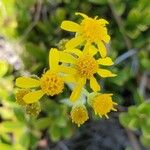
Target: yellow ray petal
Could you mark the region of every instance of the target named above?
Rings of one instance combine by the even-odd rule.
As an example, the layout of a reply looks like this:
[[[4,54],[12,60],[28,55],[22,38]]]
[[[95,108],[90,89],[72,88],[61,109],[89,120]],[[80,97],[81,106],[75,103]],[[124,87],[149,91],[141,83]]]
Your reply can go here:
[[[85,14],[78,12],[76,12],[75,15],[79,15],[83,17],[83,18],[87,18],[89,17]]]
[[[51,48],[49,52],[49,66],[51,70],[56,70],[58,66],[60,57],[59,56],[59,51],[55,48]]]
[[[16,86],[23,88],[29,88],[36,87],[40,86],[40,81],[39,80],[28,77],[20,77],[16,79]]]
[[[103,95],[110,96],[110,97],[114,95],[112,93],[108,93],[106,94],[101,94]]]
[[[75,64],[76,60],[76,58],[70,54],[69,54],[65,52],[60,52],[60,61],[63,62],[68,63]]]
[[[74,22],[70,21],[63,21],[61,25],[61,28],[68,31],[75,32],[79,31],[80,27],[80,25]]]
[[[58,68],[59,72],[62,72],[68,74],[76,74],[76,69],[70,67],[62,66],[64,65],[59,65]]]
[[[117,74],[113,74],[111,71],[104,69],[99,69],[97,73],[102,77],[115,77],[116,75]]]
[[[74,102],[78,99],[81,93],[82,87],[83,89],[85,82],[86,84],[86,80],[82,78],[80,78],[78,82],[71,95],[70,98],[71,101]]]
[[[109,118],[107,114],[106,113],[105,116],[108,120]]]
[[[39,100],[44,94],[42,90],[37,90],[39,91],[34,91],[27,94],[23,97],[23,99],[26,103],[30,104],[28,103],[33,103]]]
[[[98,52],[98,49],[94,46],[91,45],[89,48],[89,54],[93,56]]]
[[[117,103],[113,102],[114,105],[119,105]]]
[[[82,54],[82,51],[78,49],[67,49],[63,51],[65,52],[77,55],[79,58]]]
[[[90,86],[94,92],[100,91],[100,85],[99,85],[94,77],[90,78]]]
[[[99,23],[103,25],[108,24],[110,23],[106,20],[104,19],[98,19]]]
[[[117,109],[113,108],[110,110],[117,111]]]
[[[70,82],[75,83],[76,81],[75,76],[71,75],[66,75],[68,76],[64,76],[63,79],[65,82]]]
[[[110,66],[114,64],[111,58],[109,57],[105,57],[107,58],[101,58],[97,60],[98,64],[108,66]]]
[[[79,45],[84,42],[84,39],[80,36],[75,36],[77,37],[73,38],[67,42],[65,46],[67,50],[68,49],[72,49],[78,46]]]
[[[89,49],[91,45],[91,43],[87,42],[84,47],[83,51],[84,53],[88,53],[89,51]]]
[[[106,47],[105,46],[103,42],[102,41],[98,41],[100,42],[97,42],[98,46],[98,49],[102,58],[106,57],[107,53]]]
[[[108,34],[103,37],[103,41],[106,43],[109,43],[110,39],[110,36]]]

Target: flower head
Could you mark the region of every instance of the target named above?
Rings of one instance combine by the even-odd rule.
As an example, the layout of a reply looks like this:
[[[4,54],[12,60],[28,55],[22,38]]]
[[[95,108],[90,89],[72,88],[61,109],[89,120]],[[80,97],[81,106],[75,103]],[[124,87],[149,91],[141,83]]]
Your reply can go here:
[[[51,96],[56,95],[62,92],[62,91],[64,87],[64,82],[62,78],[55,73],[53,73],[53,72],[49,70],[50,71],[48,71],[42,75],[41,79],[40,80],[41,84],[41,88],[44,93]]]
[[[90,82],[90,86],[93,91],[96,92],[100,90],[100,86],[95,78],[96,73],[97,74],[102,77],[112,77],[117,76],[110,71],[105,69],[101,69],[101,65],[105,66],[109,66],[113,65],[113,62],[110,57],[96,59],[94,56],[96,53],[96,51],[94,47],[92,46],[89,48],[93,51],[88,50],[88,49],[84,51],[80,51],[79,49],[65,50],[65,52],[60,52],[59,51],[60,55],[64,56],[66,55],[67,57],[60,58],[59,62],[64,62],[69,64],[69,66],[60,65],[59,68],[58,66],[60,72],[63,72],[69,75],[68,81],[70,81],[70,77],[71,78],[76,80],[72,82],[75,82],[76,86],[73,91],[70,98],[73,102],[77,100],[79,97],[82,89],[86,83],[87,80],[91,81]],[[66,80],[64,81],[67,81],[67,77]]]
[[[73,107],[71,111],[71,116],[72,122],[76,123],[78,126],[79,128],[80,126],[81,125],[86,121],[89,119],[87,110],[85,106],[83,105],[77,105],[73,106]]]
[[[76,15],[79,15],[83,17],[83,19],[80,24],[74,23],[76,22],[68,21],[63,21],[61,25],[61,28],[68,31],[75,32],[76,32],[76,37],[71,39],[71,40],[66,43],[66,47],[67,49],[72,48],[74,48],[83,43],[86,42],[86,44],[90,44],[95,43],[99,48],[101,56],[104,57],[106,56],[106,49],[103,42],[108,43],[110,41],[110,37],[107,32],[106,24],[108,24],[108,22],[104,19],[97,19],[97,17],[93,18],[89,17],[86,15],[82,13],[76,13]]]
[[[108,118],[107,114],[112,110],[115,111],[117,110],[114,108],[114,105],[118,105],[116,103],[112,101],[112,94],[99,94],[97,95],[92,99],[91,104],[91,105],[94,110],[95,114],[98,114],[101,118],[103,115],[106,116]]]
[[[27,89],[34,88],[41,88],[38,90],[30,92],[23,97],[23,99],[25,102],[26,103],[33,103],[37,101],[45,94],[51,96],[57,95],[58,94],[62,92],[64,87],[64,82],[63,78],[59,75],[59,73],[57,69],[58,63],[58,61],[57,61],[59,57],[58,51],[55,49],[51,49],[50,51],[49,58],[49,62],[50,70],[46,71],[42,76],[40,79],[36,79],[28,77],[20,77],[16,79],[16,86]]]
[[[30,88],[39,87],[42,89],[38,89],[40,90],[30,92],[23,97],[23,99],[25,102],[26,103],[33,103],[40,99],[44,94],[51,96],[57,95],[57,94],[61,93],[64,87],[64,82],[62,78],[57,74],[52,71],[48,70],[48,71],[44,73],[40,79],[35,79],[28,77],[20,77],[16,79],[16,86],[23,88]]]
[[[76,63],[75,66],[80,77],[84,77],[88,79],[90,79],[93,75],[94,74],[97,72],[98,68],[98,64],[97,62],[92,56],[88,55],[84,55],[78,58]]]

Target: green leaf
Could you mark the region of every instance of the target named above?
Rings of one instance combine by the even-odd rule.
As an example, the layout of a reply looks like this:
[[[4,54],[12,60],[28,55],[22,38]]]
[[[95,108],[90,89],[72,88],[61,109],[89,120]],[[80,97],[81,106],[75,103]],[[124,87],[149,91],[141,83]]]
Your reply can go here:
[[[127,113],[122,113],[119,115],[119,119],[120,123],[125,127],[128,127],[129,124],[132,119]]]
[[[57,22],[60,23],[65,19],[66,13],[65,9],[63,8],[58,8],[56,11],[55,15],[56,19]]]
[[[11,143],[12,141],[11,137],[9,137],[11,136],[5,133],[0,133],[1,141],[3,141],[3,143]]]
[[[49,129],[49,134],[52,140],[52,141],[56,142],[60,139],[61,135],[61,129],[54,125],[50,127],[52,128]]]
[[[137,24],[138,29],[143,32],[147,30],[148,28],[148,26],[143,24],[139,24],[138,26]]]
[[[44,117],[46,118],[41,118],[35,121],[35,128],[39,129],[40,130],[48,128],[51,124],[52,121],[50,117]]]
[[[15,150],[12,146],[7,144],[1,143],[0,142],[0,146],[1,150]]]
[[[29,149],[30,139],[30,135],[27,131],[25,134],[24,132],[20,139],[20,144],[27,149]]]
[[[61,116],[57,118],[55,122],[56,122],[56,125],[60,127],[63,127],[67,126],[67,121],[65,117]]]
[[[150,136],[149,135],[147,136],[141,136],[140,139],[141,143],[146,147],[150,147]]]
[[[14,108],[14,111],[15,115],[19,121],[24,122],[25,120],[24,111],[22,109],[18,108]]]
[[[121,2],[117,2],[115,5],[115,9],[117,13],[117,14],[121,16],[124,12],[126,7],[124,6],[126,6],[125,3]]]
[[[138,114],[137,106],[130,106],[128,109],[128,114],[131,116],[137,116]]]
[[[3,133],[8,132],[17,132],[15,131],[21,129],[24,125],[22,123],[18,122],[9,121],[5,121],[0,124],[1,132],[5,132]]]
[[[144,67],[144,69],[149,69],[150,65],[150,59],[148,58],[142,58],[140,62],[141,62],[142,67]]]
[[[37,145],[38,140],[39,142],[39,137],[36,135],[30,134],[30,145],[32,148],[33,149],[37,149],[35,148]]]
[[[59,111],[58,106],[55,102],[47,98],[45,98],[41,103],[41,107],[43,111],[50,115],[50,116],[59,115]]]
[[[142,124],[141,122],[141,127],[142,133],[144,136],[149,135],[150,135],[150,125],[147,120],[149,120],[150,122],[150,118],[147,118],[146,121],[145,120]]]
[[[134,114],[130,115],[127,113],[121,113],[119,117],[119,120],[120,122],[123,126],[133,130],[137,130],[135,129],[139,128],[139,121],[137,117],[133,116],[132,115]],[[133,111],[133,109],[129,110],[132,111]]]
[[[0,61],[0,77],[2,77],[7,73],[8,69],[8,64],[4,61]]]
[[[134,102],[135,100],[136,105],[139,105],[143,103],[144,101],[143,97],[141,96],[139,90],[135,89],[133,92]]]
[[[150,103],[148,102],[144,102],[146,103],[141,104],[138,108],[139,113],[143,115],[147,115],[146,116],[150,117]]]
[[[125,70],[119,71],[117,73],[117,77],[111,79],[112,82],[120,86],[123,86],[125,82],[129,79],[130,75],[129,70],[128,68],[123,69]]]
[[[72,134],[71,126],[70,128],[69,126],[65,128],[62,128],[62,133],[63,137],[68,138],[70,138]]]
[[[125,30],[127,30],[126,33],[131,39],[136,39],[141,33],[141,32],[138,28],[130,29],[132,28],[128,29]],[[129,25],[129,27],[130,27],[130,26]]]
[[[27,43],[26,45],[26,49],[30,54],[31,56],[35,57],[39,60],[43,62],[45,62],[45,61],[47,57],[47,52],[44,50],[46,49],[44,49],[39,46],[32,43]]]
[[[133,130],[137,130],[140,126],[139,127],[139,122],[138,118],[134,118],[129,122],[128,127]]]
[[[5,107],[1,107],[3,108],[0,108],[0,115],[3,119],[8,120],[14,118],[14,113],[13,115],[12,111],[13,110],[7,109]],[[1,95],[1,91],[0,93]]]
[[[135,8],[136,9],[133,9],[129,12],[127,20],[127,23],[131,25],[136,25],[140,23],[141,16],[141,12],[139,10]]]

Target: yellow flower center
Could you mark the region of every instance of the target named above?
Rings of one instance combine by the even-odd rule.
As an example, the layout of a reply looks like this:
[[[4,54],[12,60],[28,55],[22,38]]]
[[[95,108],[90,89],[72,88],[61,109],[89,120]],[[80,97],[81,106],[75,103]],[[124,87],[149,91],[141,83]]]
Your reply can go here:
[[[46,73],[42,75],[41,80],[41,87],[42,91],[48,95],[52,96],[58,94],[62,92],[64,87],[64,82],[62,78],[57,75],[57,74],[50,71],[47,71]]]
[[[117,110],[112,107],[114,106],[112,105],[117,104],[113,102],[111,96],[111,94],[101,94],[97,96],[93,99],[92,106],[95,112],[95,114],[98,114],[101,118],[104,114],[108,119],[107,113],[108,113],[112,110],[116,111]]]
[[[81,33],[87,41],[92,42],[98,41],[103,39],[103,35],[104,36],[107,34],[107,30],[105,26],[98,20],[90,18],[88,18],[84,19],[81,23],[81,28],[82,26],[81,31]]]
[[[88,113],[84,105],[80,105],[82,106],[74,106],[71,111],[71,114],[72,122],[76,123],[78,126],[79,128],[80,126],[80,125],[84,123],[84,122],[88,120],[89,116],[88,118]]]
[[[97,72],[98,68],[98,64],[96,60],[92,57],[89,55],[84,55],[86,56],[81,56],[81,57],[77,59],[76,66],[77,71],[80,77],[84,77],[89,79],[90,78]]]

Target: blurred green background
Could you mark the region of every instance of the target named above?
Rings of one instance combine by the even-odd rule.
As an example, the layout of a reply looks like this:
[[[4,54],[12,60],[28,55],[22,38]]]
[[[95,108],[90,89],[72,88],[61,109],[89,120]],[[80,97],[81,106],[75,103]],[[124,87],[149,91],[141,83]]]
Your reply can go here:
[[[0,150],[34,150],[38,149],[43,150],[74,150],[78,149],[93,150],[144,150],[150,148],[150,35],[150,0],[28,0],[24,1],[20,0],[0,0]],[[75,12],[81,12],[93,17],[97,15],[109,21],[108,31],[111,36],[111,41],[107,46],[109,56],[113,58],[115,64],[111,69],[119,75],[113,79],[102,80],[103,91],[114,93],[114,99],[119,104],[118,108],[118,112],[110,114],[110,121],[104,119],[100,120],[91,113],[92,119],[80,128],[71,123],[69,114],[70,108],[66,105],[66,100],[70,92],[69,86],[65,88],[65,92],[59,96],[55,97],[44,97],[41,101],[41,114],[36,118],[26,115],[21,107],[16,104],[15,99],[16,90],[14,86],[14,82],[17,77],[21,75],[41,75],[44,68],[48,68],[48,52],[51,47],[57,47],[61,50],[64,45],[65,39],[72,37],[73,34],[60,30],[60,25],[63,20],[68,19],[73,21],[80,22],[80,18],[75,16]],[[122,134],[117,134],[116,141],[118,142],[114,145],[109,141],[113,141],[113,131],[110,130],[110,135],[107,134],[108,130],[115,126],[119,127],[115,131]],[[91,147],[96,141],[102,144]],[[89,137],[85,140],[87,136],[87,129],[93,140]],[[119,140],[121,137],[125,138],[124,144]],[[106,131],[102,126],[106,124]],[[110,139],[104,137],[110,136]],[[115,120],[115,124],[111,123]],[[104,130],[99,130],[99,127]],[[93,126],[95,129],[93,133]]]

